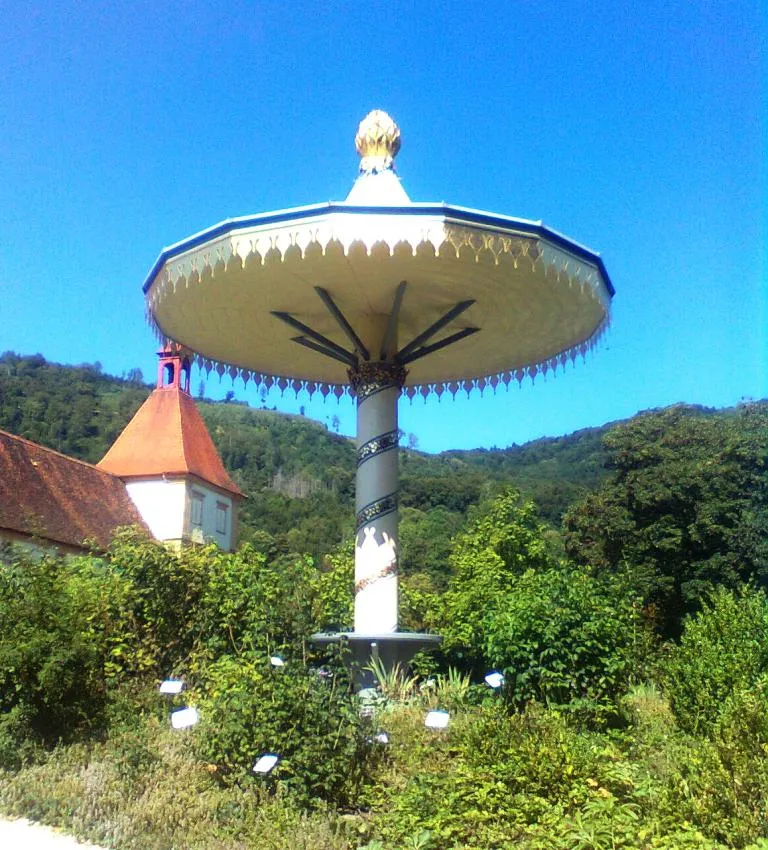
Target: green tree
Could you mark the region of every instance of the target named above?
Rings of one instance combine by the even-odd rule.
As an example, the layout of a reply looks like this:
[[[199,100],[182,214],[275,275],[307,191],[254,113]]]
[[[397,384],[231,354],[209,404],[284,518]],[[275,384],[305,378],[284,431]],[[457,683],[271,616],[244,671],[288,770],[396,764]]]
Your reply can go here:
[[[565,548],[571,557],[598,570],[626,571],[664,635],[678,635],[683,614],[695,611],[712,588],[720,584],[733,587],[752,578],[762,584],[768,577],[768,405],[745,406],[735,414],[717,415],[682,406],[642,415],[611,430],[603,439],[614,475],[602,488],[568,511],[564,521]]]

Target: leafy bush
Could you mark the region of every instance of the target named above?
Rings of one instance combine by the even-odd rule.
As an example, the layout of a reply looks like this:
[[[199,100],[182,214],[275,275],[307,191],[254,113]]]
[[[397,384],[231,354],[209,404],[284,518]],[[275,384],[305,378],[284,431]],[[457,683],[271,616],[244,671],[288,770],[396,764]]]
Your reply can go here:
[[[711,733],[725,704],[740,691],[751,689],[768,669],[768,605],[763,591],[744,589],[734,592],[721,587],[711,594],[702,611],[685,621],[680,644],[671,649],[663,665],[662,673],[665,689],[681,728],[691,732]]]
[[[215,766],[218,773],[224,780],[239,782],[258,781],[249,773],[257,758],[268,752],[281,756],[278,764],[264,781],[271,785],[275,783],[304,802],[320,799],[342,805],[351,802],[365,778],[372,746],[367,740],[371,733],[361,718],[356,698],[351,694],[351,682],[341,666],[328,676],[321,676],[299,664],[273,668],[266,656],[258,653],[245,653],[239,656],[222,656],[210,665],[196,694],[202,719],[195,740],[197,753],[202,760]]]
[[[252,546],[244,545],[237,553],[227,554],[214,549],[208,553],[207,579],[197,613],[199,628],[198,641],[209,657],[216,657],[221,653],[237,653],[244,650],[259,650],[263,652],[295,652],[312,629],[311,612],[312,594],[311,581],[315,572],[310,559],[301,556],[283,557],[271,561]]]
[[[403,739],[409,751],[417,750],[418,761],[413,760],[410,752],[401,756],[394,743],[393,757],[411,768],[407,784],[397,783],[377,806],[374,830],[387,849],[408,846],[407,841],[427,829],[430,848],[469,848],[568,847],[572,845],[554,843],[564,830],[567,815],[611,788],[620,791],[624,786],[609,770],[619,753],[599,737],[592,739],[579,735],[558,715],[533,705],[522,714],[508,715],[499,701],[454,717],[448,730],[438,737],[431,733],[415,729],[406,737],[401,724],[390,720],[394,740]],[[537,835],[542,836],[542,844],[534,843]]]
[[[354,617],[354,544],[350,542],[324,558],[320,568],[313,578],[313,592],[312,615],[315,626],[322,631],[346,631],[352,629]]]
[[[505,697],[518,708],[531,700],[539,700],[579,716],[600,721],[618,713],[617,697],[626,690],[632,677],[640,675],[650,647],[648,635],[642,622],[638,603],[619,581],[598,580],[582,570],[561,568],[537,572],[530,570],[519,576],[514,589],[504,596],[503,603],[486,621],[485,654],[488,665],[505,672]]]
[[[61,740],[72,740],[85,730],[103,725],[106,700],[104,644],[93,641],[92,620],[104,612],[101,607],[85,607],[83,594],[72,593],[73,574],[65,561],[52,557],[34,558],[20,551],[0,560],[0,750],[5,765],[15,766],[28,738],[48,745]],[[101,594],[93,593],[94,598],[100,599]]]
[[[505,672],[505,697],[516,707],[536,699],[602,723],[617,712],[617,697],[626,690],[631,676],[640,676],[653,642],[643,624],[637,598],[626,584],[613,576],[595,577],[588,570],[555,565],[546,529],[538,521],[532,504],[522,501],[514,490],[502,494],[456,538],[453,559],[455,571],[448,590],[438,605],[442,621],[436,630],[444,635],[444,650],[448,662],[480,678],[491,667]]]
[[[209,563],[219,551],[215,546],[201,547],[186,547],[177,553],[131,529],[125,529],[116,536],[105,558],[112,571],[130,582],[132,631],[140,637],[143,670],[162,678],[194,649],[198,633],[197,616],[208,573]]]
[[[443,652],[451,664],[478,675],[484,672],[487,664],[485,643],[488,624],[504,606],[507,595],[513,591],[520,575],[529,569],[546,569],[552,565],[544,526],[539,522],[533,503],[522,501],[517,491],[509,488],[472,520],[466,529],[455,538],[451,563],[453,573],[448,589],[441,600],[438,631],[444,636]]]

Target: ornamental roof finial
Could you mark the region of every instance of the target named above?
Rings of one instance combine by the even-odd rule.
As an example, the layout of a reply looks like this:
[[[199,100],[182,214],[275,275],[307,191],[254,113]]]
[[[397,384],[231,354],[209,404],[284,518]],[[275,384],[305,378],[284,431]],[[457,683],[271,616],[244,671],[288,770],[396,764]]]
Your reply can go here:
[[[356,148],[361,157],[360,168],[360,174],[373,174],[387,170],[394,170],[393,161],[401,146],[400,131],[398,126],[388,114],[381,110],[373,110],[361,121],[355,139]]]

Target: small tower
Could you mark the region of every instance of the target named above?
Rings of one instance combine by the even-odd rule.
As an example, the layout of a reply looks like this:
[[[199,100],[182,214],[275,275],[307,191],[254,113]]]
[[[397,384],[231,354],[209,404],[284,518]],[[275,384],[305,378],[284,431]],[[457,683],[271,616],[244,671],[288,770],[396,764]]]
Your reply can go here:
[[[234,550],[237,542],[237,505],[244,495],[227,473],[204,423],[189,392],[190,378],[190,360],[176,348],[168,347],[159,352],[158,374],[156,388],[126,427],[97,466],[123,479],[129,494],[153,535],[159,540],[176,545],[189,541],[196,542],[213,541],[226,551]]]

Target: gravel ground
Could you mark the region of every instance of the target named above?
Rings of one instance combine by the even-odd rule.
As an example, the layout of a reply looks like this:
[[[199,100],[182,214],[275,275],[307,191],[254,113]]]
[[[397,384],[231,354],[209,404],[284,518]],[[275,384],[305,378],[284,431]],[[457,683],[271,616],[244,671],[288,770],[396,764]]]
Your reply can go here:
[[[56,831],[48,827],[33,823],[25,819],[13,820],[0,819],[0,849],[5,850],[106,850],[95,845],[79,843],[75,838]]]

